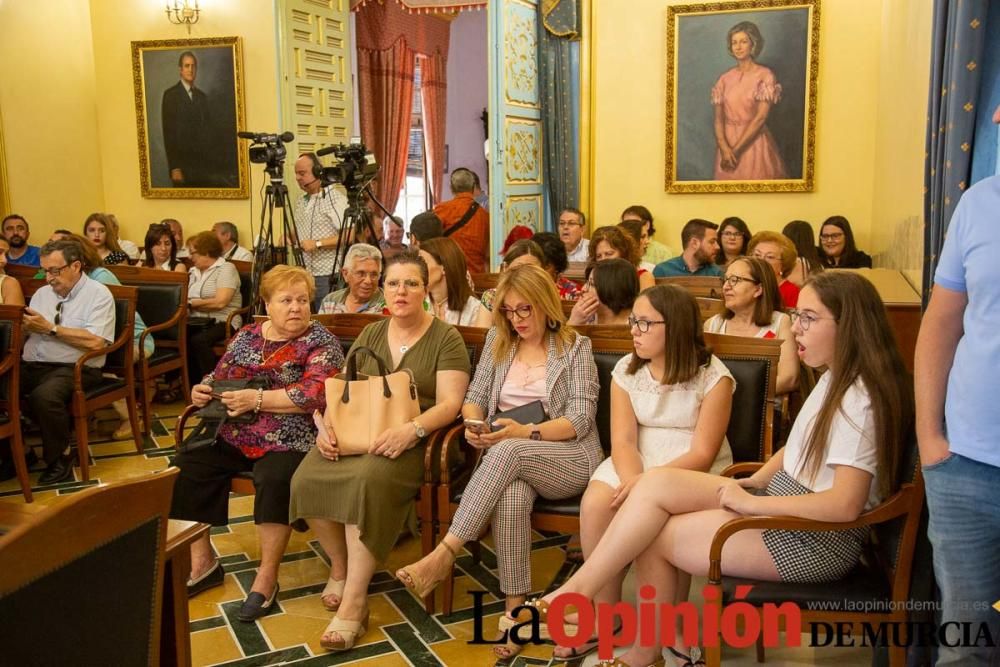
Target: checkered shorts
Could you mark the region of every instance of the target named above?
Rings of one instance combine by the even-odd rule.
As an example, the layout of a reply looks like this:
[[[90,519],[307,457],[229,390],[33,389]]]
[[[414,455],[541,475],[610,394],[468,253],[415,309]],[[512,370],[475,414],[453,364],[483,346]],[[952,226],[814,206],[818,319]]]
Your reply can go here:
[[[801,583],[815,583],[835,581],[844,577],[856,566],[868,535],[867,526],[839,531],[795,531],[771,529],[763,531],[762,538],[783,581]],[[804,495],[812,492],[783,470],[779,470],[772,478],[765,491],[766,495],[777,496],[787,496]]]

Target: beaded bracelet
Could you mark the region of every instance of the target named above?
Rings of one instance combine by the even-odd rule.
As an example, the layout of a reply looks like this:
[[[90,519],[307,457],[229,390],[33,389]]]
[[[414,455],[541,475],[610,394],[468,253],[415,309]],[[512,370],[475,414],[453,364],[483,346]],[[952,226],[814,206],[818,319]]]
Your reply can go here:
[[[264,391],[263,388],[258,388],[257,400],[254,409],[255,414],[259,413],[262,406],[263,399],[263,395]]]

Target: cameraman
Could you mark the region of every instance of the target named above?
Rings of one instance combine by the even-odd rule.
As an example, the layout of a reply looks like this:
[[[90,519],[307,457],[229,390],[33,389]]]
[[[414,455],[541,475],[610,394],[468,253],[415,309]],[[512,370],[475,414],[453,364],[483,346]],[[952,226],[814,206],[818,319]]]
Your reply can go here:
[[[330,290],[331,275],[335,263],[337,242],[344,213],[347,207],[347,200],[344,194],[330,185],[325,186],[321,177],[322,167],[315,153],[304,153],[295,161],[294,170],[296,182],[304,193],[296,204],[294,215],[299,242],[304,255],[305,267],[315,278],[316,294],[312,312],[318,312],[319,305]]]

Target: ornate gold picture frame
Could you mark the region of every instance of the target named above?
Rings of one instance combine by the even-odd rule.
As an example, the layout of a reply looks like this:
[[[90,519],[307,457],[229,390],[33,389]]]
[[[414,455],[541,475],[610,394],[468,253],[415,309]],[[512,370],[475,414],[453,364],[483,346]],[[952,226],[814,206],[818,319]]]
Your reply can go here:
[[[248,164],[247,153],[238,143],[237,132],[245,130],[245,110],[241,37],[219,37],[213,38],[143,41],[133,41],[131,46],[142,196],[149,198],[218,199],[243,199],[249,196]]]
[[[665,191],[672,193],[812,192],[814,185],[817,83],[819,67],[820,0],[741,0],[732,2],[672,6],[667,9],[666,120]]]

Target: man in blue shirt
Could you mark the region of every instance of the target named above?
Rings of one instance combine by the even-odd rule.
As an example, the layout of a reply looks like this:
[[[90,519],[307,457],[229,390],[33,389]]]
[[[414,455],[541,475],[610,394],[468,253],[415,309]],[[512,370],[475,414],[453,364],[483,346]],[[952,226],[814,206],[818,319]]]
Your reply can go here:
[[[1000,544],[1000,416],[995,402],[1000,394],[1000,246],[996,214],[1000,207],[1000,175],[979,181],[963,195],[950,222],[935,274],[935,285],[921,324],[915,354],[916,426],[929,511],[929,536],[933,549],[934,570],[942,598],[941,623],[955,623],[946,627],[948,642],[942,640],[937,665],[988,665],[994,648],[955,646],[962,641],[963,623],[972,624],[964,630],[972,639],[980,635],[980,624],[987,623],[994,641],[1000,637],[1000,614],[989,607],[1000,599],[1000,568],[996,567]]]
[[[8,263],[35,266],[40,265],[39,247],[28,245],[27,240],[30,234],[29,224],[23,216],[16,214],[10,214],[3,219],[2,226],[2,233],[11,246],[7,254]]]
[[[714,262],[718,249],[717,224],[701,219],[692,219],[684,227],[681,234],[683,253],[679,256],[660,263],[654,268],[653,275],[657,277],[698,276],[721,276],[724,272]]]

